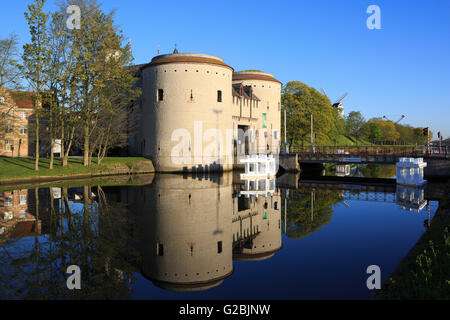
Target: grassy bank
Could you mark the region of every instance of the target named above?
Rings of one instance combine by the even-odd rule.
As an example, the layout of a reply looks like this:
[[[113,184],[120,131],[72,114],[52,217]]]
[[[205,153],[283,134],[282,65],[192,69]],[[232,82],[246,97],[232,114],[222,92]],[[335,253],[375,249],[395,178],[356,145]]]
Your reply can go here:
[[[379,292],[374,296],[374,300],[399,299],[450,299],[450,235],[449,231],[450,221],[450,212],[448,199],[444,199],[434,217],[429,228],[424,234],[419,241],[397,268]]]
[[[34,170],[35,158],[14,158],[0,157],[0,182],[5,182],[20,179],[31,179],[38,177],[60,177],[76,175],[93,175],[104,174],[123,173],[145,167],[145,171],[151,171],[152,166],[150,160],[140,157],[111,157],[103,159],[100,165],[97,164],[97,160],[93,159],[92,165],[88,167],[82,166],[83,158],[70,158],[66,167],[61,167],[61,159],[57,158],[54,161],[54,167],[51,171],[49,168],[49,159],[45,158],[40,159],[39,166],[39,171]]]

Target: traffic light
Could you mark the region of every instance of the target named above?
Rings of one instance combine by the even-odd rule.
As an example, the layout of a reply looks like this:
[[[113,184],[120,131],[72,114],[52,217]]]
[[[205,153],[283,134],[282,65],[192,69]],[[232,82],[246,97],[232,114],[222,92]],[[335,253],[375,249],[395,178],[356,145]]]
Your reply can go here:
[[[268,205],[268,204],[266,201],[264,204],[264,209],[267,209]]]
[[[424,128],[423,129],[423,134],[424,136],[428,136],[428,127]]]

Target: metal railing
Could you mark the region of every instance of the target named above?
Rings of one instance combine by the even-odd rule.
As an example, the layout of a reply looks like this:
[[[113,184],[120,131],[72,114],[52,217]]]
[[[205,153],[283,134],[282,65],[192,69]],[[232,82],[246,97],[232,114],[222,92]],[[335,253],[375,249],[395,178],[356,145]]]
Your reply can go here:
[[[450,149],[448,146],[442,147],[435,146],[428,148],[424,146],[375,146],[317,146],[313,147],[309,146],[299,147],[290,149],[290,153],[297,153],[301,155],[328,156],[351,157],[387,156],[388,155],[404,157],[442,157],[446,158],[450,156]]]

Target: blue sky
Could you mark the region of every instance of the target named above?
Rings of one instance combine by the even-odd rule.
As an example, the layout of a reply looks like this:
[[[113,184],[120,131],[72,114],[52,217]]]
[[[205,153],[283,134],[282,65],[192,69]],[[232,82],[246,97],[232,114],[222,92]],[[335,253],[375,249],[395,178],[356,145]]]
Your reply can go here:
[[[146,63],[157,54],[158,44],[162,53],[172,52],[176,42],[180,52],[191,52],[213,54],[222,58],[237,71],[244,69],[259,69],[273,74],[284,83],[295,79],[321,90],[322,86],[333,101],[348,92],[348,97],[343,101],[346,113],[353,110],[361,111],[366,119],[385,115],[393,120],[398,120],[403,113],[407,117],[400,123],[416,126],[429,126],[433,132],[441,131],[446,139],[450,134],[450,0],[408,1],[327,1],[323,0],[265,1],[213,1],[194,1],[104,0],[102,6],[105,11],[116,9],[116,22],[131,41],[136,63]],[[11,32],[16,32],[23,44],[30,39],[23,13],[30,2],[25,0],[7,1],[3,0],[0,24],[0,38],[4,38]],[[381,30],[370,30],[366,27],[367,7],[372,4],[381,7]],[[46,10],[54,10],[54,0],[47,0]]]

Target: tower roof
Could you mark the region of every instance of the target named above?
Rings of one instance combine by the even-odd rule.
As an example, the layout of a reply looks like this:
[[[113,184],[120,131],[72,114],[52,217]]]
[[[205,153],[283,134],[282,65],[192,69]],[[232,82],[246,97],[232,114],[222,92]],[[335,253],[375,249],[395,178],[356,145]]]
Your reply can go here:
[[[244,71],[234,72],[232,78],[233,81],[248,80],[260,80],[271,81],[276,82],[282,84],[279,80],[275,79],[273,75],[271,74],[256,70],[247,70],[249,71]]]
[[[152,59],[150,63],[146,64],[143,68],[156,65],[175,63],[191,63],[208,64],[217,65],[229,68],[232,70],[234,70],[231,66],[227,65],[221,58],[214,56],[205,54],[183,53],[174,53],[172,54],[165,54],[157,56]]]

